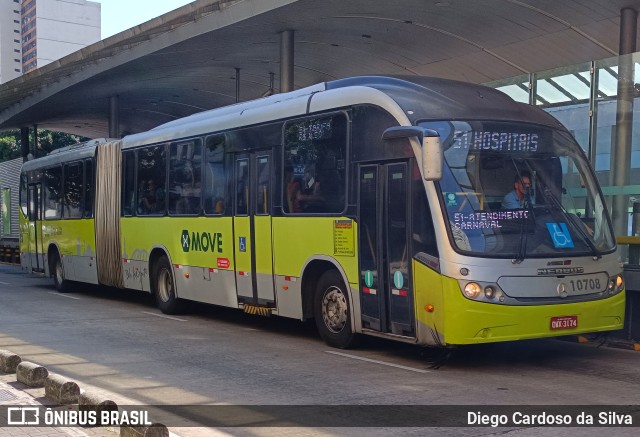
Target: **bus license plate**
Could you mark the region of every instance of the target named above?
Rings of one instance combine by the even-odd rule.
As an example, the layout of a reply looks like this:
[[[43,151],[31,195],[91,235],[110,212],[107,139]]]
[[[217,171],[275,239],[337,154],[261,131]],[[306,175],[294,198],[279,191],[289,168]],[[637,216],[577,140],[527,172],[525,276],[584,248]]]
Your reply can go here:
[[[561,316],[557,317],[552,317],[550,323],[550,329],[553,330],[574,329],[578,327],[578,316]]]

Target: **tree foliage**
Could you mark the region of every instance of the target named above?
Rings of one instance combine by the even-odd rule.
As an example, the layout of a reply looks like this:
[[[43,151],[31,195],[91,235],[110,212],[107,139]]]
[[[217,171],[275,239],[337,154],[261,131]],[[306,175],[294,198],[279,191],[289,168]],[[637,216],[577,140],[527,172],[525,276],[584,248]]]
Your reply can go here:
[[[8,132],[0,132],[0,162],[9,160],[20,157],[20,141],[19,130],[17,136],[15,135],[16,131],[10,131]]]
[[[36,157],[44,156],[53,150],[66,146],[89,140],[86,138],[69,134],[44,130],[38,130],[38,138],[37,147],[34,147],[34,139],[33,130],[29,130],[29,134],[30,152]],[[0,132],[0,162],[21,157],[20,130],[12,130],[10,131]]]

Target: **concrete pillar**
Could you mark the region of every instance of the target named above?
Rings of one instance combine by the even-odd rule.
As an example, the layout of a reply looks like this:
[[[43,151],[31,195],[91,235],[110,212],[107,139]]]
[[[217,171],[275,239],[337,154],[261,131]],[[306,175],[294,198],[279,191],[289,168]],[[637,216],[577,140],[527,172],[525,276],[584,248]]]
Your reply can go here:
[[[629,180],[632,144],[634,81],[634,63],[630,54],[636,52],[636,41],[638,12],[631,8],[622,8],[621,13],[619,58],[618,73],[617,106],[615,136],[615,142],[612,146],[611,155],[611,182],[613,186],[622,187],[629,184]],[[627,235],[628,217],[628,196],[616,195],[613,199],[612,208],[615,235]]]
[[[27,127],[22,127],[20,130],[21,150],[21,154],[24,162],[25,161],[26,162],[28,158],[29,152],[30,154],[29,133],[29,128]]]
[[[36,156],[37,157],[39,152],[38,151],[39,140],[38,135],[38,128],[36,124],[34,124],[33,127],[33,148],[32,148],[34,156]]]
[[[280,49],[280,92],[286,92],[293,91],[294,87],[294,30],[286,30],[280,33],[281,40]]]
[[[109,102],[109,134],[108,132],[110,138],[120,138],[119,112],[119,97],[116,95],[110,97]]]
[[[239,103],[240,101],[240,68],[235,68],[235,72],[236,90],[236,103]]]

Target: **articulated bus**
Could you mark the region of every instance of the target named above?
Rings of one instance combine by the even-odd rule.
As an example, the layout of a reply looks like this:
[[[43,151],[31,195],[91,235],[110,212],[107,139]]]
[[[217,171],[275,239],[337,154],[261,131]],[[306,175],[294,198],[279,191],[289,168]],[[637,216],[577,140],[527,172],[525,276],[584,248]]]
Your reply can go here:
[[[58,291],[65,291],[71,283],[101,284],[153,293],[162,312],[176,313],[185,300],[236,308],[252,313],[315,321],[322,338],[333,347],[347,348],[360,333],[423,345],[452,346],[622,329],[626,297],[610,217],[595,175],[579,145],[559,122],[538,108],[515,102],[501,92],[477,85],[434,78],[356,77],[324,83],[288,93],[195,114],[119,140],[101,139],[63,149],[24,164],[21,176],[21,251],[23,268],[51,275]],[[505,197],[521,182],[529,182],[518,205],[503,204]]]

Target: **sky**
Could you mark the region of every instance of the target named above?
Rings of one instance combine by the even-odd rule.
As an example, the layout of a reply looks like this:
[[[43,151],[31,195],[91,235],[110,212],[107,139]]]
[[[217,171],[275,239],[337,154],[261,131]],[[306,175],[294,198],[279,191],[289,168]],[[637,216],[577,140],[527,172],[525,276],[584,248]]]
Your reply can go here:
[[[103,39],[159,16],[170,11],[192,2],[194,0],[90,0],[101,4],[101,35]]]

